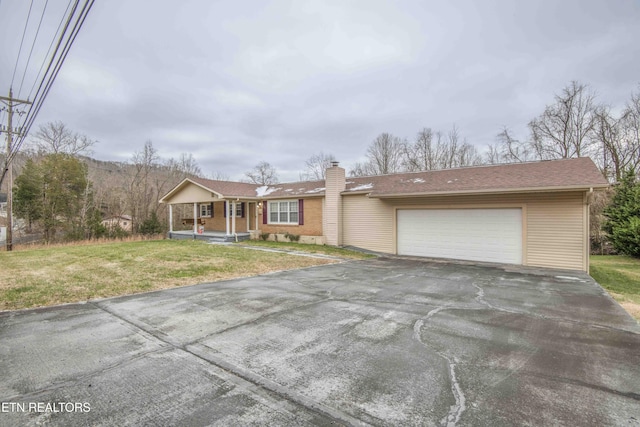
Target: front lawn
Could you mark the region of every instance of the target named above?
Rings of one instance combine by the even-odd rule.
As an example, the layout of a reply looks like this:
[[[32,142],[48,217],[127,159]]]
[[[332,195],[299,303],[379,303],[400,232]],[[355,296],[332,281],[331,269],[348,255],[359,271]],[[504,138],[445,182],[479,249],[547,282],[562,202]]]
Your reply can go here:
[[[55,246],[0,253],[0,310],[9,310],[82,301],[226,279],[256,275],[274,271],[307,267],[335,262],[329,259],[295,256],[283,253],[249,250],[238,245],[214,245],[192,240],[156,240],[133,242],[116,242],[86,245]],[[362,255],[342,250],[334,253],[333,248],[321,247],[316,250],[332,255],[362,257]]]
[[[591,256],[590,263],[590,275],[600,284],[633,316],[640,321],[640,260],[632,257],[617,255],[619,256]]]

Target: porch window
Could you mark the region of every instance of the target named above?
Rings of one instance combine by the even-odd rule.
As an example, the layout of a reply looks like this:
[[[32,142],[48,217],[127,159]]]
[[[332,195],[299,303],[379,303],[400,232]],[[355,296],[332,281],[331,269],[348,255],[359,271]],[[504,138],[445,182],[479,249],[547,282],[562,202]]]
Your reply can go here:
[[[288,200],[286,201],[269,202],[268,211],[269,209],[269,224],[299,224],[299,213],[298,208],[299,204],[298,200]]]
[[[245,216],[245,202],[236,202],[235,207],[236,205],[235,212],[234,214],[232,211],[232,217],[234,216],[237,218],[244,218]],[[226,200],[224,203],[224,216],[226,219],[228,209]]]
[[[201,204],[200,207],[200,217],[203,218],[211,218],[212,216],[212,204],[210,203],[208,204]]]

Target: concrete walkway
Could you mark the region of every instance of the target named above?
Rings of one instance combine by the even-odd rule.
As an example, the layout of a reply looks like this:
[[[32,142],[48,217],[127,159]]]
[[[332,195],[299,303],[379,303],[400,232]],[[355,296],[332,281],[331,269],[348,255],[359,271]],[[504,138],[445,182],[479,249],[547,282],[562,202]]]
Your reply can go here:
[[[640,327],[587,274],[518,268],[499,268],[398,259],[379,259],[344,263],[51,308],[0,313],[0,425],[112,426],[285,425],[637,425],[640,421]]]

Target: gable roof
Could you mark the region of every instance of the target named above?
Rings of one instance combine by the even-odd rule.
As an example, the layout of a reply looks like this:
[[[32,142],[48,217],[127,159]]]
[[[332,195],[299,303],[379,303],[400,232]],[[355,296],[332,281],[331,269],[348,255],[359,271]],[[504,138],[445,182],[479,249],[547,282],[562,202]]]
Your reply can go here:
[[[259,200],[292,197],[305,197],[324,196],[325,186],[325,181],[310,181],[264,185],[231,181],[212,180],[201,178],[186,178],[177,185],[159,200],[164,203],[189,184],[197,185],[207,191],[215,194],[221,198],[234,199],[238,198]]]
[[[478,193],[501,193],[535,191],[559,191],[575,189],[606,188],[609,184],[589,157],[566,159],[533,162],[469,167],[422,172],[352,178],[348,178],[345,193],[357,193],[364,192],[373,197],[389,197]]]
[[[594,188],[607,188],[609,184],[589,157],[509,164],[468,167],[441,170],[362,177],[347,177],[344,194],[367,194],[371,197],[385,198],[390,197],[482,193],[496,193],[579,190]],[[264,185],[230,181],[212,180],[200,178],[186,178],[159,201],[165,202],[187,185],[196,185],[223,198],[234,199],[238,198],[258,200],[269,199],[280,199],[290,197],[310,197],[325,196],[325,181],[310,181]]]

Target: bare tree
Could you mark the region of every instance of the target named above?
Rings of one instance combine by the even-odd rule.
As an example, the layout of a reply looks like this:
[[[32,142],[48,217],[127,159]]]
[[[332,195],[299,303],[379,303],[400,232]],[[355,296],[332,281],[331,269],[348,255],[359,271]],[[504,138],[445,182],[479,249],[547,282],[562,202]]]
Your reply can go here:
[[[468,143],[465,139],[461,137],[458,127],[454,124],[452,128],[447,134],[447,138],[443,152],[442,169],[477,165],[482,163],[482,159],[474,146]]]
[[[279,181],[276,170],[271,164],[265,161],[260,161],[252,170],[245,172],[245,176],[253,183],[257,184],[266,185],[277,184]]]
[[[600,168],[605,176],[609,179],[619,180],[623,171],[621,154],[624,157],[624,143],[621,137],[621,121],[613,116],[609,107],[603,107],[597,108],[596,115],[596,122],[594,128],[593,139],[596,144],[596,150],[600,153],[597,157]]]
[[[325,154],[324,152],[320,152],[320,153],[313,155],[305,161],[306,167],[306,171],[300,175],[301,180],[307,180],[311,181],[316,180],[324,180],[326,177],[326,171],[336,159],[332,154]]]
[[[370,168],[370,164],[367,162],[356,162],[349,170],[349,176],[353,177],[368,176],[375,175],[374,171]]]
[[[357,163],[350,171],[350,176],[382,175],[400,172],[404,170],[404,157],[406,149],[406,144],[403,140],[388,133],[382,133],[374,140],[368,148],[366,156],[368,160],[364,163]]]
[[[230,179],[228,174],[226,174],[220,171],[212,171],[208,176],[209,179],[214,180],[227,181]]]
[[[522,141],[513,137],[510,130],[505,126],[502,131],[496,136],[496,145],[489,145],[489,151],[486,157],[486,162],[491,164],[502,163],[510,163],[523,162],[535,160],[535,156],[531,142]]]
[[[555,103],[547,106],[542,114],[529,123],[532,139],[532,145],[537,157],[542,160],[550,159],[578,157],[589,154],[590,145],[595,124],[595,95],[587,85],[572,81],[568,86],[564,88],[561,94],[555,96]]]
[[[637,171],[640,166],[640,85],[637,92],[632,93],[630,101],[628,102],[624,111],[622,121],[624,138],[628,146],[630,160],[630,164],[626,167],[632,167]]]
[[[431,128],[424,128],[419,131],[413,144],[407,144],[405,154],[405,169],[410,172],[440,169],[440,163],[443,153],[442,135],[440,132],[434,133]]]
[[[603,172],[607,178],[616,181],[620,180],[625,170],[630,169],[637,169],[640,165],[640,92],[631,94],[631,99],[618,118],[614,115],[609,107],[601,106],[596,109],[596,122],[594,127],[593,140],[598,152],[598,162]]]
[[[197,162],[191,153],[182,153],[177,160],[172,158],[167,161],[166,166],[171,170],[175,172],[182,179],[186,177],[197,177],[202,175],[202,172]]]
[[[81,154],[90,154],[91,148],[97,141],[91,139],[85,135],[71,131],[61,120],[40,125],[38,130],[33,137],[33,143],[36,149],[39,154],[67,154],[75,156]]]
[[[146,141],[142,150],[135,153],[132,157],[132,163],[133,167],[128,184],[128,203],[132,218],[132,230],[136,231],[137,226],[150,217],[152,205],[158,198],[158,189],[154,188],[151,174],[152,170],[159,165],[159,157],[151,141]]]
[[[404,164],[407,171],[419,171],[432,170],[475,165],[483,163],[483,159],[479,154],[476,148],[461,137],[459,130],[455,124],[450,131],[445,135],[440,132],[435,133],[429,128],[425,128],[418,133],[415,142],[405,146]]]

